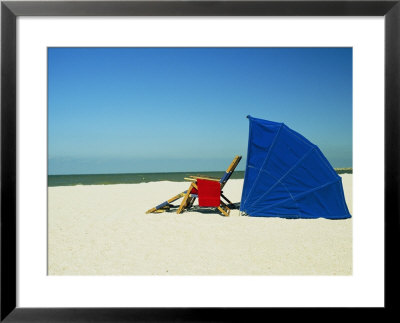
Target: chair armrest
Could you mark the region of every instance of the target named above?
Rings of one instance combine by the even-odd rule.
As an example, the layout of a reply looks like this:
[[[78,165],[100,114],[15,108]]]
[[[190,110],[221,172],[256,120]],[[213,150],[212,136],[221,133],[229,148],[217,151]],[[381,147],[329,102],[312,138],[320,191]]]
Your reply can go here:
[[[196,182],[196,179],[194,178],[189,178],[185,177],[184,180],[191,181],[192,182]]]
[[[218,180],[219,182],[220,178],[216,177],[214,177],[206,175],[189,175],[189,177],[194,178],[208,179],[213,180]]]
[[[219,182],[220,180],[219,178],[215,178],[206,176],[200,176],[190,175],[191,178],[196,180],[198,179],[202,179],[206,180],[215,181]],[[185,179],[187,179],[186,177]],[[188,180],[190,180],[189,178]]]

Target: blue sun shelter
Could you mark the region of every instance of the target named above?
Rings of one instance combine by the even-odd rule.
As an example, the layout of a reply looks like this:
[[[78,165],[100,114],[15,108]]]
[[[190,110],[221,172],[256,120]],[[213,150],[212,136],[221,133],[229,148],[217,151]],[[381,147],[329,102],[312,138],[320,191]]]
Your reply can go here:
[[[289,128],[284,124],[255,118],[248,116],[250,123],[247,159],[240,210],[250,216],[259,217],[308,218],[344,219],[351,217],[346,204],[341,179],[317,146],[298,133]]]

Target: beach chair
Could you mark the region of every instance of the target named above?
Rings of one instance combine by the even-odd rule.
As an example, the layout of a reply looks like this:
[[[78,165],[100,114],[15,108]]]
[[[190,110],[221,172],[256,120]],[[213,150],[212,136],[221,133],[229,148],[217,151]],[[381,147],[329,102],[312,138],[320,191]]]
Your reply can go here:
[[[222,190],[228,180],[239,163],[242,157],[240,156],[235,156],[225,173],[220,179],[213,177],[192,175],[184,179],[191,182],[188,190],[184,191],[155,207],[149,210],[145,213],[160,213],[168,210],[175,205],[170,204],[183,197],[183,199],[176,213],[179,214],[193,206],[193,204],[198,197],[199,201],[199,207],[216,207],[223,215],[228,216],[230,212],[230,208],[221,200],[224,199],[227,203],[232,204],[224,194]]]

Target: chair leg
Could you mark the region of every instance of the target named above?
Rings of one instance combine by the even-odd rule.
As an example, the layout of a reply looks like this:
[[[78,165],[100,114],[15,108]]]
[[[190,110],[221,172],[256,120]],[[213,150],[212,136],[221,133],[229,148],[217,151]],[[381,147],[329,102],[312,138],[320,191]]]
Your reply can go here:
[[[220,207],[219,205],[218,210],[225,216],[229,216],[230,209],[229,211],[229,208],[227,213],[221,206]]]
[[[191,197],[189,203],[188,204],[188,208],[191,208],[193,205],[196,199],[196,197]]]
[[[187,207],[188,203],[188,199],[190,195],[192,188],[194,188],[194,183],[192,183],[189,188],[186,192],[180,206],[179,207],[177,211],[177,214],[180,214],[183,210],[183,209]]]
[[[225,201],[231,205],[233,203],[231,201],[222,194],[222,193],[221,191],[221,196]]]
[[[168,210],[170,209],[168,208],[169,209],[165,208],[162,208],[164,209],[159,209],[152,212],[153,213],[162,213],[167,211]]]
[[[182,192],[157,206],[152,208],[147,211],[146,210],[146,214],[151,213],[157,213],[164,212],[159,210],[161,210],[170,203],[171,203],[177,200],[182,197],[186,194],[186,192]]]
[[[219,211],[225,216],[229,216],[230,212],[230,210],[228,206],[226,205],[221,201],[220,200],[221,205],[218,208]]]

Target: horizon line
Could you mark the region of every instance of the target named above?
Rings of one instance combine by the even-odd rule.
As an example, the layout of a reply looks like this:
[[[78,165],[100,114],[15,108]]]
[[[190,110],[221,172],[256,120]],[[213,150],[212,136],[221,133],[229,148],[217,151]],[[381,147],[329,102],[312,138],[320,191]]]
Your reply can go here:
[[[141,174],[158,174],[173,173],[171,174],[178,173],[194,173],[199,172],[203,173],[212,172],[226,172],[226,170],[219,170],[211,171],[207,170],[209,171],[184,171],[174,172],[176,171],[171,172],[167,171],[168,172],[163,172],[159,171],[155,172],[139,172],[135,173],[131,172],[127,173],[126,172],[120,173],[90,173],[70,174],[49,174],[46,176],[71,176],[92,175],[120,175]],[[334,167],[334,171],[341,170],[353,170],[353,167]],[[234,172],[245,172],[245,170],[237,170]]]

